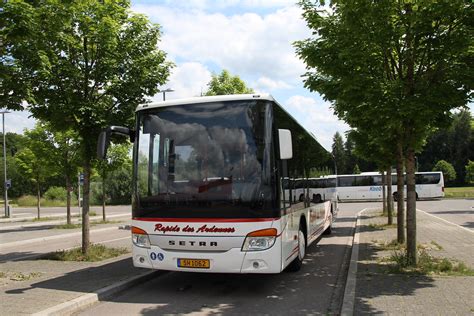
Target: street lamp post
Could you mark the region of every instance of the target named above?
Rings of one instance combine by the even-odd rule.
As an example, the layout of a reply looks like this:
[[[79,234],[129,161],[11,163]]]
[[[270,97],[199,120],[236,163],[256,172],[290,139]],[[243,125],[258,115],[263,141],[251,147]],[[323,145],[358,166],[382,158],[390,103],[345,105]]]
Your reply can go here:
[[[168,88],[164,90],[160,90],[161,93],[163,93],[163,101],[167,100],[166,99],[165,95],[167,91],[168,92],[172,92],[176,91],[170,88]]]
[[[1,110],[0,113],[2,114],[3,132],[3,145],[4,175],[4,199],[5,213],[5,217],[10,217],[10,215],[8,203],[8,193],[7,178],[7,174],[6,153],[6,147],[5,126],[5,114],[10,113],[9,111],[5,110]]]

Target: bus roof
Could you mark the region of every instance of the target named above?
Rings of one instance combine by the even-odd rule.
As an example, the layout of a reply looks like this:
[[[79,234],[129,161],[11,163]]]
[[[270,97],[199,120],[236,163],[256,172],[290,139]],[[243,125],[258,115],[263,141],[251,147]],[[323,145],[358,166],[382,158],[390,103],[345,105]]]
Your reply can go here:
[[[240,94],[236,95],[226,95],[212,96],[194,97],[190,98],[176,99],[164,101],[141,104],[137,107],[136,111],[153,108],[165,107],[178,105],[191,104],[201,103],[216,102],[228,101],[251,100],[256,100],[254,99],[272,101],[277,103],[275,99],[269,94]]]

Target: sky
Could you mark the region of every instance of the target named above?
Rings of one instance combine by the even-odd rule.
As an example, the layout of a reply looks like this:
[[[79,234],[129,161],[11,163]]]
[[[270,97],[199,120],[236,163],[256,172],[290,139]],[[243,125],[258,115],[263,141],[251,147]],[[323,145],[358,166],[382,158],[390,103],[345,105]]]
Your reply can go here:
[[[292,115],[307,129],[312,132],[324,147],[330,151],[334,134],[337,130],[342,134],[349,129],[348,125],[341,121],[334,115],[329,102],[324,101],[320,95],[304,88],[302,76],[305,72],[305,65],[295,54],[294,42],[310,37],[311,33],[301,16],[302,10],[293,1],[283,0],[189,0],[185,1],[157,0],[132,0],[132,11],[147,15],[151,21],[161,26],[162,36],[159,48],[167,53],[167,58],[176,64],[167,83],[161,89],[171,88],[176,91],[166,93],[166,100],[198,96],[205,91],[213,73],[217,74],[226,68],[232,75],[237,75],[258,93],[269,93]],[[7,132],[21,133],[24,128],[33,128],[34,120],[28,117],[28,112],[7,114],[5,128]],[[163,94],[158,94],[151,99],[159,102]]]
[[[167,58],[176,64],[167,83],[162,89],[170,88],[176,91],[166,94],[166,100],[198,96],[205,91],[213,73],[219,74],[225,68],[233,75],[237,75],[258,93],[269,93],[306,128],[312,132],[326,149],[330,149],[334,132],[345,132],[349,127],[334,116],[329,103],[325,102],[317,93],[311,93],[303,87],[302,75],[305,71],[305,66],[296,56],[292,42],[310,37],[310,32],[301,16],[301,11],[294,1],[278,0],[229,0],[211,1],[203,0],[169,1],[132,0],[132,10],[147,15],[151,21],[161,26],[162,36],[159,48],[167,53]],[[27,112],[13,112],[6,115],[5,128],[7,132],[22,133],[25,128],[33,128],[35,122]],[[162,93],[151,98],[158,101],[162,99]]]

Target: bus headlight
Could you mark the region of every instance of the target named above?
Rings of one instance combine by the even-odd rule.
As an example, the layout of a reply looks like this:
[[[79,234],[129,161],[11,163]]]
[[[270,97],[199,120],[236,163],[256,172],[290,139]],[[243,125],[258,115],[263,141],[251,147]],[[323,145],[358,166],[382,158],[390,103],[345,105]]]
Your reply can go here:
[[[150,248],[150,242],[148,234],[143,230],[139,228],[132,226],[132,240],[133,244],[139,247],[146,248]]]
[[[277,235],[277,231],[275,228],[273,228],[255,231],[248,234],[245,239],[242,247],[242,251],[258,251],[265,250],[270,248],[274,245]]]

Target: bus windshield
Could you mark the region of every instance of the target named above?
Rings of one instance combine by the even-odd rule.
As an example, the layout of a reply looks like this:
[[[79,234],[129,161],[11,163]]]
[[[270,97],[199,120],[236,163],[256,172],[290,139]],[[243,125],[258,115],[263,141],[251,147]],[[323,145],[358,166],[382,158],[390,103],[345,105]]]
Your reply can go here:
[[[228,218],[273,216],[272,195],[270,170],[271,158],[271,127],[265,118],[272,109],[268,102],[248,100],[179,105],[145,110],[138,113],[138,136],[134,156],[134,188],[133,217],[159,217],[214,218],[219,217]]]

